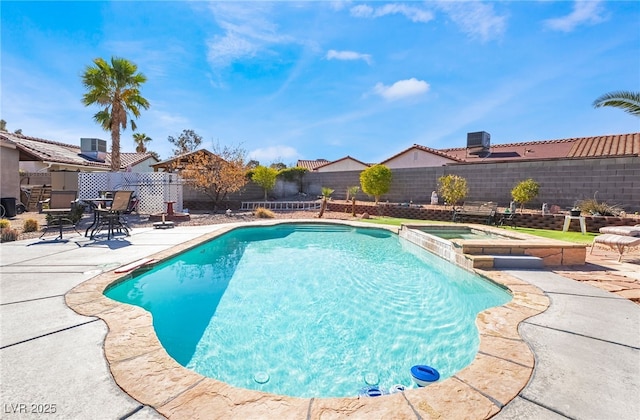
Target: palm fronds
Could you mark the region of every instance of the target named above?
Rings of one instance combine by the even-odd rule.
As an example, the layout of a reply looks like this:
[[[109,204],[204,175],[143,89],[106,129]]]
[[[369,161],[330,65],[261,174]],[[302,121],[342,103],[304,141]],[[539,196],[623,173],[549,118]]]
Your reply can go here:
[[[627,91],[617,91],[605,94],[596,99],[593,103],[593,107],[597,108],[605,106],[616,107],[632,115],[640,117],[640,93]]]

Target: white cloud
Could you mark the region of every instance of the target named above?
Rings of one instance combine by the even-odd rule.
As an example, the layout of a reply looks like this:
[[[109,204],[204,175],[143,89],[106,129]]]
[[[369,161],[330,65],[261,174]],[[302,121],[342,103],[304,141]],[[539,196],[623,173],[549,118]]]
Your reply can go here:
[[[407,97],[420,95],[425,93],[429,90],[430,86],[427,82],[414,78],[402,80],[396,82],[390,87],[378,82],[374,88],[374,93],[379,95],[388,100],[395,100],[405,98]]]
[[[262,148],[258,148],[250,151],[248,155],[249,159],[257,160],[263,164],[270,162],[274,162],[277,160],[281,161],[293,159],[297,159],[299,155],[295,148],[289,146],[279,145]]]
[[[372,61],[371,56],[372,55],[359,53],[351,51],[345,51],[329,50],[326,55],[326,58],[329,60],[335,59],[340,60],[362,60],[366,62],[370,66]]]
[[[439,2],[438,7],[447,14],[452,20],[466,34],[473,38],[478,38],[483,41],[501,37],[504,33],[506,29],[506,16],[501,16],[497,15],[492,4],[486,4],[478,2]]]
[[[290,36],[279,34],[277,25],[266,19],[271,7],[268,3],[256,2],[249,7],[245,4],[240,4],[228,2],[215,2],[210,5],[210,9],[220,28],[224,31],[224,35],[218,35],[207,42],[208,50],[207,58],[214,67],[224,67],[239,59],[256,56],[260,51],[268,50],[270,46],[295,42]]]
[[[376,18],[388,15],[401,14],[413,22],[420,22],[425,23],[431,21],[434,17],[432,12],[413,6],[409,6],[404,4],[394,3],[391,3],[375,8],[364,4],[355,6],[350,9],[351,15],[355,17],[368,18]]]
[[[583,1],[585,0],[579,0],[574,2],[573,11],[566,16],[558,18],[549,19],[544,22],[547,27],[553,30],[565,32],[570,32],[578,26],[582,24],[595,24],[604,20],[602,14],[604,11],[602,4],[599,0]]]

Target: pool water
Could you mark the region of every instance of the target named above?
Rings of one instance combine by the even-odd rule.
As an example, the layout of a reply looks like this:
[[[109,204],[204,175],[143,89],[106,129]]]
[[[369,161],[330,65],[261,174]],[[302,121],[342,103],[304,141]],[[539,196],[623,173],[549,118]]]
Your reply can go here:
[[[503,235],[481,230],[468,228],[448,228],[444,229],[422,228],[411,227],[413,229],[417,229],[423,232],[445,239],[490,239],[513,240],[519,240],[519,238]]]
[[[509,302],[511,296],[498,286],[439,258],[385,230],[325,224],[283,224],[271,227],[247,227],[234,230],[160,264],[152,269],[108,289],[104,294],[116,300],[141,306],[152,313],[155,331],[167,352],[181,364],[201,374],[239,387],[298,397],[334,397],[355,396],[364,387],[377,384],[384,390],[398,384],[412,387],[410,368],[417,364],[426,364],[437,369],[444,380],[472,362],[480,342],[474,319],[481,310]]]

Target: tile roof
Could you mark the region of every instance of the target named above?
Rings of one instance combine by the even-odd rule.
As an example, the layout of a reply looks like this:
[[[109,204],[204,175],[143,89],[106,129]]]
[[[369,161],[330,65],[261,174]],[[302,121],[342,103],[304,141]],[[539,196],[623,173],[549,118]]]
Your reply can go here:
[[[326,164],[331,163],[327,160],[325,159],[317,159],[315,160],[298,160],[296,166],[296,167],[300,167],[308,169],[310,171],[312,171],[318,167]]]
[[[576,139],[570,151],[568,152],[567,157],[592,157],[613,156],[640,155],[640,133],[600,136],[580,138]]]
[[[20,134],[5,132],[0,132],[0,138],[13,142],[21,152],[26,154],[30,157],[35,160],[64,164],[109,169],[110,167],[110,153],[106,154],[105,162],[98,162],[85,158],[80,155],[81,150],[80,146],[62,143],[40,138],[32,137]],[[148,153],[127,153],[125,152],[121,154],[121,168],[124,169],[129,165],[133,166],[153,156]]]
[[[504,144],[491,144],[490,154],[468,155],[466,148],[459,148],[441,149],[441,151],[455,156],[466,163],[481,161],[485,162],[571,158],[622,156],[638,156],[640,152],[640,133],[573,138],[553,140],[533,141]]]

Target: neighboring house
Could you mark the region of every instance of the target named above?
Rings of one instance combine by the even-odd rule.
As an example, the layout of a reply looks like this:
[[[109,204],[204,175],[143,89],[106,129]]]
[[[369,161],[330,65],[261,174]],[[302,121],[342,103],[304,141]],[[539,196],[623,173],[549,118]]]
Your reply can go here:
[[[110,153],[106,152],[106,141],[98,139],[80,139],[81,145],[74,145],[12,133],[2,132],[0,136],[0,140],[14,143],[19,153],[20,169],[26,172],[80,171],[85,172],[101,172],[110,171]],[[131,153],[121,152],[121,170],[132,172],[152,172],[152,165],[158,161],[151,153]]]
[[[391,169],[423,167],[430,167],[443,166],[450,163],[454,163],[462,161],[457,157],[449,154],[443,151],[434,149],[427,147],[414,144],[414,145],[382,162],[380,163]]]
[[[612,157],[621,156],[638,156],[640,152],[640,133],[614,135],[524,142],[504,144],[492,144],[487,140],[483,147],[479,147],[468,139],[467,147],[440,149],[434,149],[416,144],[380,163],[392,169],[444,166],[454,164],[483,163],[499,163],[518,161],[536,161],[553,159]]]
[[[321,172],[353,171],[361,170],[361,171],[369,167],[369,165],[365,163],[353,158],[349,156],[330,162],[325,163],[315,167],[314,171]]]
[[[205,154],[211,156],[216,156],[215,154],[205,149],[200,149],[195,151],[187,153],[159,162],[152,164],[151,166],[154,172],[177,172],[185,167],[191,157],[195,155]]]
[[[498,144],[490,145],[487,150],[477,153],[469,153],[470,148],[462,148],[440,149],[445,153],[456,157],[465,163],[473,163],[484,162],[488,163],[499,162],[521,161],[525,160],[534,161],[551,159],[584,158],[595,158],[633,156],[640,156],[640,133],[631,133],[629,134],[621,134],[552,140],[534,141],[504,144]]]
[[[19,161],[19,152],[15,143],[5,137],[0,137],[0,162],[1,166],[0,171],[0,197],[10,197],[19,198],[20,195]]]

